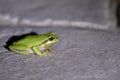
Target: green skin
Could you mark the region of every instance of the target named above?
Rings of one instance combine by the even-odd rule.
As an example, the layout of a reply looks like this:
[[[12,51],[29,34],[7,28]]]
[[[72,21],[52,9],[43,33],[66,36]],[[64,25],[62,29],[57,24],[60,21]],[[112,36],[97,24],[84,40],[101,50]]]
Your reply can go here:
[[[58,37],[54,32],[50,32],[48,33],[36,35],[31,35],[27,36],[20,40],[15,42],[11,45],[9,47],[10,50],[17,53],[27,55],[36,54],[40,56],[47,56],[49,52],[50,53],[52,51],[51,46],[52,48],[53,44],[59,41]]]

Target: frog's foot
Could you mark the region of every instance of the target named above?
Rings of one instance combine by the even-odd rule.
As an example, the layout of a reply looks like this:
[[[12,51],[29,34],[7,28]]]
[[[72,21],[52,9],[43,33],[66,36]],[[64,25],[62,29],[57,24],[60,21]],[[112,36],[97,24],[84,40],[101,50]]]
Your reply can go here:
[[[44,52],[40,52],[42,53],[37,55],[44,56],[48,56],[48,53]]]
[[[52,51],[52,49],[50,48],[48,48],[44,50],[45,54],[47,55],[51,55]]]
[[[32,53],[35,55],[44,56],[48,56],[48,53],[44,51],[41,51],[37,52]]]
[[[52,51],[52,49],[48,48],[50,49],[45,49],[45,51],[51,53]]]
[[[41,47],[40,49],[39,47],[40,53],[41,51],[40,55],[42,56],[46,56],[51,55],[52,49],[44,48]]]
[[[45,56],[51,55],[49,54],[53,51],[52,50],[51,48],[47,48],[42,46],[35,46],[31,48],[34,53],[34,55]]]

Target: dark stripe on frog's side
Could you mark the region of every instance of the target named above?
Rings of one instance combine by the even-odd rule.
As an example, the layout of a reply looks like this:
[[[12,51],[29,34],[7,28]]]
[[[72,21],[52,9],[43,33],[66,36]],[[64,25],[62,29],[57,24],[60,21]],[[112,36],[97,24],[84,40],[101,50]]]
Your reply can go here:
[[[37,46],[39,46],[48,42],[49,40],[49,38],[44,41],[39,45]]]
[[[41,45],[46,43],[50,40],[49,39],[45,40],[45,41],[41,43]]]

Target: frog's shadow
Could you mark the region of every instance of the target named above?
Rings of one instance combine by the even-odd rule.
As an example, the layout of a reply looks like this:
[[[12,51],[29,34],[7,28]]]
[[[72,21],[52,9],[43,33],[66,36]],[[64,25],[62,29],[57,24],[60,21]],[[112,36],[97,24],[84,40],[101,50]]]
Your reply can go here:
[[[38,35],[38,34],[34,32],[32,32],[25,34],[21,35],[17,35],[10,37],[10,38],[6,43],[6,45],[4,45],[5,48],[9,50],[9,46],[14,42],[19,40],[25,37],[25,36],[32,35]]]

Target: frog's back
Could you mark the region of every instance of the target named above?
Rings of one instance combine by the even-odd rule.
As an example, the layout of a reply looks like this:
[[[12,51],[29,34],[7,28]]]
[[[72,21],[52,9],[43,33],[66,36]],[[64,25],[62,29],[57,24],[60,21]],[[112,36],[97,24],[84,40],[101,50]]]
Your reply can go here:
[[[24,38],[19,40],[19,41],[16,42],[16,44],[24,44],[28,46],[32,46],[41,44],[46,38],[47,40],[47,37],[43,35],[31,35],[24,37]]]

